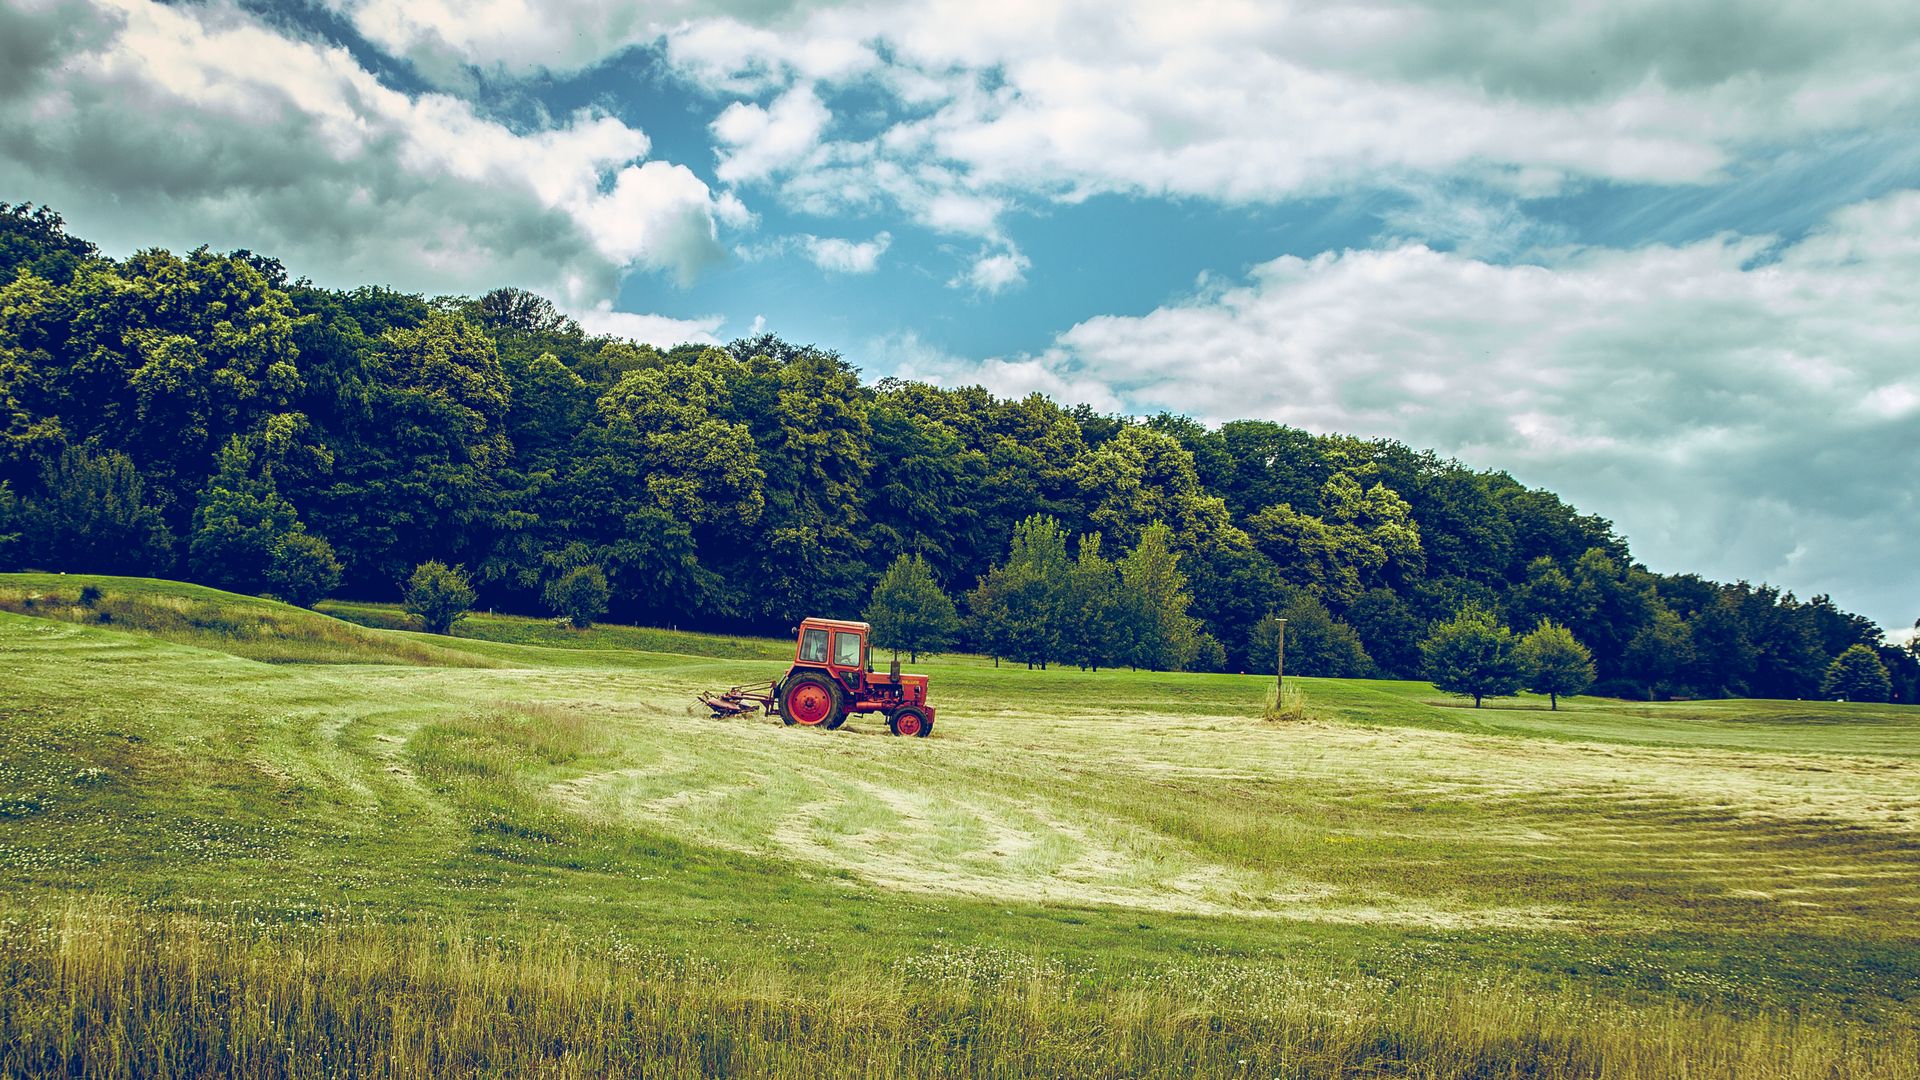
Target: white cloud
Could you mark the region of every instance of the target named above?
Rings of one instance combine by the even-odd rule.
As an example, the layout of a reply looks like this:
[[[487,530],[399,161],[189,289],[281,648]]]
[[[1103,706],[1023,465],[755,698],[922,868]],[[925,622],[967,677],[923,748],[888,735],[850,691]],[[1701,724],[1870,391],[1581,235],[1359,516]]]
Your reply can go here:
[[[1020,4],[938,0],[779,14],[780,32],[743,27],[724,36],[698,20],[674,32],[671,43],[722,36],[733,48],[671,52],[688,73],[722,90],[755,71],[773,79],[794,43],[885,41],[889,60],[879,81],[915,104],[938,104],[932,113],[908,113],[875,140],[891,161],[946,161],[976,184],[1054,197],[1109,191],[1196,195],[1239,203],[1320,192],[1385,172],[1479,174],[1527,194],[1551,190],[1567,175],[1662,183],[1712,180],[1745,146],[1897,115],[1916,100],[1909,72],[1920,65],[1920,16],[1905,6],[1791,3],[1680,12],[1653,0],[1574,9],[1402,2],[1357,9],[1298,4],[1166,6],[1149,0]]]
[[[1084,402],[1106,412],[1121,412],[1124,404],[1102,380],[1033,358],[974,361],[957,356],[921,339],[915,332],[907,332],[873,338],[865,344],[863,359],[873,367],[889,371],[896,377],[950,387],[978,384],[1003,397],[1017,398],[1038,392],[1063,402]]]
[[[779,97],[768,107],[739,101],[727,107],[711,125],[720,160],[716,175],[724,182],[736,183],[763,178],[777,169],[798,164],[817,143],[831,117],[810,85],[799,85]]]
[[[745,208],[713,195],[684,167],[644,159],[650,148],[646,134],[609,116],[583,111],[548,129],[522,134],[478,115],[467,102],[440,93],[412,96],[389,89],[341,49],[289,38],[232,8],[158,5],[131,0],[57,0],[34,9],[0,8],[0,34],[22,53],[0,81],[0,187],[53,200],[79,232],[115,251],[156,242],[267,250],[323,282],[386,282],[408,289],[469,291],[509,282],[541,290],[575,307],[606,298],[630,265],[664,271],[683,279],[722,254],[715,217],[737,220]]]
[[[794,207],[817,214],[888,201],[932,229],[995,240],[1002,211],[1020,201],[1078,200],[1100,191],[1258,203],[1436,178],[1464,179],[1526,197],[1556,192],[1575,180],[1688,184],[1720,182],[1747,157],[1795,140],[1910,116],[1920,101],[1920,6],[1869,0],[1745,0],[1678,7],[1665,0],[1566,5],[1394,0],[1354,7],[1295,0],[1168,5],[1157,0],[854,0],[850,2],[565,0],[537,6],[525,0],[331,0],[370,41],[436,69],[452,64],[512,74],[577,70],[640,43],[662,40],[673,67],[713,93],[741,96],[715,120],[726,180],[776,181]],[[858,85],[884,94],[873,134],[815,146],[827,124],[813,87]],[[1455,229],[1513,229],[1506,215],[1432,222]]]
[[[802,242],[808,257],[821,269],[837,273],[860,274],[872,273],[876,268],[879,258],[889,247],[892,239],[889,233],[882,231],[867,241],[857,242],[836,238],[826,238],[809,235],[803,237]]]
[[[771,5],[764,24],[755,24],[708,9],[708,18],[689,19],[664,28],[669,59],[677,68],[714,90],[754,97],[787,84],[791,80],[844,82],[872,72],[881,62],[868,42],[869,36],[858,29],[858,19],[823,8],[830,21],[820,26],[807,26],[797,5]]]
[[[617,265],[636,264],[673,273],[685,285],[695,273],[721,258],[715,219],[718,213],[705,184],[684,166],[657,161],[621,168],[608,192],[585,201],[576,212],[602,252]]]
[[[714,206],[715,215],[719,221],[731,227],[741,229],[751,229],[757,226],[759,220],[758,215],[753,212],[731,191],[724,191],[715,199]]]
[[[734,252],[747,262],[775,258],[798,252],[820,269],[833,273],[852,274],[867,274],[876,270],[880,257],[891,247],[892,235],[882,230],[867,241],[859,241],[802,233],[779,237],[765,242],[737,247]]]
[[[793,33],[812,5],[749,0],[452,0],[320,0],[326,7],[344,16],[364,38],[391,55],[412,61],[423,75],[447,85],[464,85],[474,69],[494,76],[523,77],[547,73],[564,75],[586,69],[635,47],[668,39],[675,63],[716,87],[753,95],[793,78],[844,80],[875,67],[879,59],[862,38],[839,27],[828,33]]]
[[[1076,324],[1039,356],[938,368],[944,380],[1077,389],[1068,397],[1124,402],[1129,412],[1176,409],[1215,420],[1264,416],[1316,430],[1391,437],[1502,468],[1614,519],[1654,567],[1776,581],[1807,594],[1831,591],[1843,605],[1901,626],[1920,613],[1920,574],[1885,580],[1886,567],[1910,567],[1920,508],[1910,466],[1920,441],[1920,378],[1920,190],[1850,207],[1769,262],[1772,239],[1725,236],[1681,247],[1564,250],[1545,265],[1499,265],[1415,245],[1273,260],[1236,287],[1216,289],[1138,317],[1103,316]]]
[[[409,59],[427,76],[451,85],[465,81],[468,66],[512,77],[546,71],[566,72],[586,67],[656,37],[665,28],[708,7],[679,0],[636,2],[632,0],[399,0],[321,0],[326,7],[346,16],[364,38],[392,55]]]
[[[975,292],[996,295],[1004,290],[1024,284],[1026,271],[1031,265],[1031,260],[1008,243],[998,250],[984,249],[976,256],[966,271],[948,282],[949,287],[971,289]]]
[[[724,323],[724,317],[716,315],[692,319],[680,319],[654,314],[645,314],[612,310],[611,302],[603,301],[591,308],[573,313],[575,319],[588,333],[621,337],[662,348],[683,344],[717,345],[721,343],[715,335]]]

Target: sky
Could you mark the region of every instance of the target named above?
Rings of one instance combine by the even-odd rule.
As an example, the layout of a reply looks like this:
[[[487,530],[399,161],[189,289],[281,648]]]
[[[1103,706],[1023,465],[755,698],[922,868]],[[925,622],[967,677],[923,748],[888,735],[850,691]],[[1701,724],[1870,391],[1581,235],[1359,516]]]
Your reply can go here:
[[[894,375],[1086,402],[1108,412],[1272,419],[1319,431],[1390,437],[1539,485],[1612,520],[1651,569],[1775,583],[1804,597],[1822,593],[1898,632],[1920,612],[1920,7],[1909,0],[1573,0],[1375,0],[1369,3],[924,0],[920,2],[361,0],[152,4],[143,0],[0,0],[0,199],[49,203],[108,253],[208,245],[269,253],[320,284],[471,294],[509,284],[546,294],[590,329],[662,344],[723,341],[764,330],[840,351],[871,379]]]

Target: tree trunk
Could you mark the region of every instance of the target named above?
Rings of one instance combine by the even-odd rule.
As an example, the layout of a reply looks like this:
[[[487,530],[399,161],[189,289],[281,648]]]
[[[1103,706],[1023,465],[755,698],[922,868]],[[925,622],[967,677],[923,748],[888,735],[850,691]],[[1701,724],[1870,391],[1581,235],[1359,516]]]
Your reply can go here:
[[[1482,697],[1480,694],[1475,694],[1474,697],[1476,709],[1480,708]]]
[[[1557,711],[1557,693],[1550,693],[1550,707],[1551,711]]]

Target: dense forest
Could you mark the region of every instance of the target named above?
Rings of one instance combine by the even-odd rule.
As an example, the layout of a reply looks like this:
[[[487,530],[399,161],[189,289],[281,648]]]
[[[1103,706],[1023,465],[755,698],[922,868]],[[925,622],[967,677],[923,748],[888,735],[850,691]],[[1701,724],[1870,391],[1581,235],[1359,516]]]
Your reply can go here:
[[[966,644],[1012,659],[1272,671],[1273,615],[1289,617],[1290,672],[1417,677],[1427,628],[1465,608],[1485,608],[1518,632],[1553,619],[1591,650],[1604,693],[1816,697],[1832,661],[1858,643],[1878,652],[1896,700],[1915,701],[1920,665],[1865,618],[1764,585],[1649,573],[1606,519],[1578,512],[1553,494],[1404,445],[1244,420],[1211,427],[1174,414],[1134,420],[1049,401],[888,379],[870,385],[837,353],[768,336],[666,350],[586,333],[542,298],[510,288],[475,298],[319,288],[259,254],[147,250],[117,261],[67,233],[57,213],[21,203],[0,215],[0,567],[165,575],[310,603],[324,593],[391,600],[423,562],[464,566],[484,607],[546,612],[557,580],[604,579],[610,615],[624,621],[783,632],[804,614],[855,616],[900,555],[919,555],[940,588],[961,600]],[[1040,566],[1071,596],[1075,573],[1119,575],[1130,559],[1137,572],[1179,595],[1184,631],[1160,636],[1156,650],[1119,652],[1072,638],[1073,612],[1047,640],[1020,643],[1005,614],[1009,566]]]

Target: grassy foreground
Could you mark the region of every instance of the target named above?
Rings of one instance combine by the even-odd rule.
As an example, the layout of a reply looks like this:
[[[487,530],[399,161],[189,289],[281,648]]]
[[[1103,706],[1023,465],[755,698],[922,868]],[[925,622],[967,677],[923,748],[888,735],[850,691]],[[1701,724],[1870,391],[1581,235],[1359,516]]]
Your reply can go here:
[[[782,644],[613,627],[577,635],[534,620],[477,617],[453,640],[379,629],[169,582],[0,575],[0,652],[0,1075],[337,1075],[1143,1076],[1920,1076],[1920,709],[1799,703],[1510,702],[1476,712],[1414,683],[1306,681],[1308,720],[1263,722],[1264,678],[1002,669],[966,656],[925,661],[942,714],[932,740],[894,740],[869,720],[834,734],[704,717],[692,691],[775,674]],[[356,622],[395,624],[393,609],[339,605]]]

